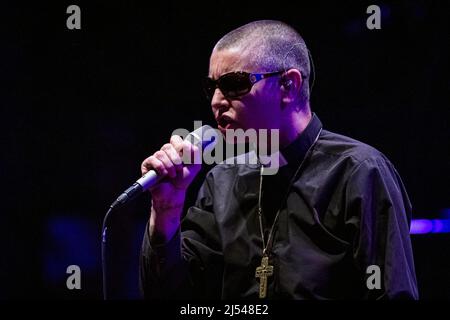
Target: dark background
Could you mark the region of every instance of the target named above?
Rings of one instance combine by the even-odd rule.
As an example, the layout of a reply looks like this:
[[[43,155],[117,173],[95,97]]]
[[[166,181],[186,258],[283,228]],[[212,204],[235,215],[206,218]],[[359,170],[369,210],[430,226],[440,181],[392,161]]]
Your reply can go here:
[[[101,299],[100,229],[103,217],[110,203],[140,175],[140,163],[168,140],[172,131],[177,128],[193,129],[193,120],[199,120],[214,125],[209,106],[202,93],[200,81],[207,72],[210,52],[216,41],[227,32],[245,23],[260,19],[277,19],[288,23],[300,32],[309,46],[316,68],[316,79],[312,94],[312,107],[327,129],[361,140],[379,149],[390,158],[403,178],[414,207],[414,218],[437,218],[445,208],[450,208],[449,167],[450,162],[449,95],[449,7],[447,1],[378,1],[349,3],[341,1],[272,1],[268,2],[220,1],[198,4],[192,1],[155,3],[128,1],[117,3],[110,1],[94,4],[90,1],[40,1],[34,5],[2,3],[0,65],[1,97],[1,141],[0,168],[2,192],[0,223],[0,299],[20,298]],[[149,198],[147,194],[115,216],[114,229],[118,236],[114,241],[117,297],[138,298],[137,267],[138,252],[149,209]],[[450,234],[412,235],[421,297],[425,299],[450,298]],[[74,263],[82,269],[82,290],[69,291],[66,287],[66,268]],[[382,8],[382,30],[366,29],[366,7],[375,3]],[[81,7],[81,30],[68,30],[66,8],[73,3]],[[201,175],[191,190],[193,196],[201,180]]]

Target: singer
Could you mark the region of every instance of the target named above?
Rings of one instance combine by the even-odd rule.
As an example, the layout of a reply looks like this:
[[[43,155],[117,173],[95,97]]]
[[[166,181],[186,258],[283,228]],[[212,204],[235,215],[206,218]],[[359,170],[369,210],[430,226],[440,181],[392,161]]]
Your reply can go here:
[[[280,167],[275,175],[265,175],[263,164],[218,164],[208,174],[199,192],[195,205],[183,213],[186,190],[200,169],[200,164],[183,165],[180,154],[196,156],[200,149],[176,136],[141,164],[142,174],[154,170],[166,179],[151,188],[152,205],[149,222],[143,241],[141,259],[141,287],[145,298],[188,299],[418,299],[418,293],[409,232],[411,205],[401,178],[390,161],[379,151],[359,141],[325,130],[318,116],[311,111],[310,98],[311,63],[305,42],[295,30],[282,22],[266,20],[249,23],[230,32],[215,45],[210,58],[209,76],[205,81],[205,89],[220,130],[279,129]]]

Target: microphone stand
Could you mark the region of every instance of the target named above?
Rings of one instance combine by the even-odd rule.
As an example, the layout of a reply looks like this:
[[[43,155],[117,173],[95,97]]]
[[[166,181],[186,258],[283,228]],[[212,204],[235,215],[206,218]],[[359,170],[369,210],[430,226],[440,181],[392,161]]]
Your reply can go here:
[[[110,257],[107,246],[109,221],[109,219],[115,207],[114,205],[111,205],[106,214],[103,220],[102,231],[101,247],[102,253],[102,262],[103,284],[103,296],[104,300],[108,300],[109,296],[108,288],[109,289],[108,285],[109,273],[108,275],[109,270],[107,267],[108,258]]]

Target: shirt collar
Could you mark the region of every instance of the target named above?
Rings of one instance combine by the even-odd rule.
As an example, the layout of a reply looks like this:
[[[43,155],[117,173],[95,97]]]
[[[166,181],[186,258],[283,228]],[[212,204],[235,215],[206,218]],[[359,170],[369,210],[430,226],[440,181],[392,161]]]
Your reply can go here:
[[[320,132],[322,128],[322,124],[317,115],[314,112],[310,121],[307,126],[301,134],[292,142],[285,148],[281,149],[281,153],[284,158],[287,162],[289,166],[298,166],[303,159],[310,148],[314,143]]]
[[[292,142],[287,146],[274,154],[265,156],[263,155],[256,156],[255,150],[251,150],[250,153],[244,154],[239,156],[235,159],[229,159],[224,162],[232,161],[230,163],[234,163],[233,161],[237,161],[237,163],[247,163],[254,164],[262,162],[262,163],[269,164],[274,157],[278,157],[278,163],[277,167],[283,167],[287,165],[287,167],[298,167],[310,148],[314,143],[322,128],[322,123],[314,112],[310,121],[304,131]]]

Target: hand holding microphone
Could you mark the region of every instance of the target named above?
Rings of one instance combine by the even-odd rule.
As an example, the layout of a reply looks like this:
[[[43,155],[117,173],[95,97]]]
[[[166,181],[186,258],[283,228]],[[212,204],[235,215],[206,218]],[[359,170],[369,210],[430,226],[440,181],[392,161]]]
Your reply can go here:
[[[179,136],[173,135],[170,140],[170,143],[164,144],[160,150],[144,160],[141,166],[141,171],[144,176],[153,170],[159,178],[160,183],[154,185],[149,188],[152,196],[152,205],[157,208],[164,209],[182,207],[184,203],[184,196],[188,187],[200,170],[201,168],[201,162],[192,160],[200,158],[200,148],[196,145],[184,140]],[[183,158],[190,157],[190,164],[183,164]]]
[[[170,240],[178,229],[180,224],[180,220],[187,188],[201,169],[201,148],[211,145],[213,148],[220,136],[214,129],[209,126],[205,125],[188,134],[184,140],[179,136],[172,136],[170,143],[166,144],[158,151],[143,161],[141,167],[142,177],[120,195],[110,207],[103,220],[102,233],[102,254],[103,286],[104,298],[109,299],[108,283],[111,279],[112,275],[108,267],[108,260],[111,253],[107,245],[110,233],[109,217],[115,208],[125,204],[145,191],[150,190],[152,197],[152,206],[149,226],[151,239],[158,242]]]
[[[146,190],[150,190],[152,197],[152,212],[150,222],[151,233],[158,233],[165,239],[170,239],[178,227],[181,214],[185,199],[187,189],[201,168],[201,148],[211,145],[215,145],[220,135],[214,129],[209,126],[205,125],[190,133],[184,140],[179,136],[172,136],[169,143],[165,144],[162,148],[151,156],[144,160],[141,166],[142,177],[135,182],[132,186],[123,192],[111,206],[111,210],[117,206],[122,205],[134,198]]]

